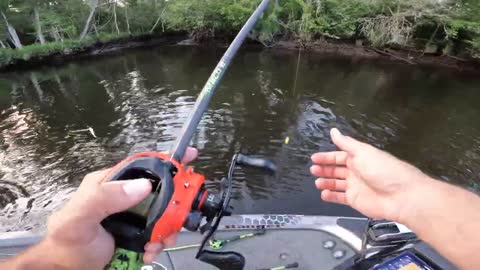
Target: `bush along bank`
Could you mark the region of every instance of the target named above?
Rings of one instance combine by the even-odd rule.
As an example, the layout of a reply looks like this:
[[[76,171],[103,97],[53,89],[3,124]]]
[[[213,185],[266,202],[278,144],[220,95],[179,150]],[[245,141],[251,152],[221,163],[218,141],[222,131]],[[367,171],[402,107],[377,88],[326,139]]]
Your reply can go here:
[[[40,65],[53,64],[62,64],[69,60],[73,60],[91,57],[95,57],[117,53],[126,49],[148,47],[170,44],[176,44],[189,36],[183,32],[169,32],[167,33],[153,35],[149,34],[123,35],[107,35],[96,38],[90,38],[83,40],[72,40],[61,42],[52,42],[45,44],[36,44],[25,46],[20,49],[0,49],[0,71],[13,71],[22,68],[33,68]]]
[[[313,48],[336,51],[345,44],[357,44],[346,48],[354,53],[363,53],[359,50],[350,50],[351,47],[368,47],[374,49],[366,55],[374,53],[411,63],[420,57],[441,56],[452,61],[477,63],[480,58],[480,1],[474,0],[286,0],[278,1],[272,0],[272,4],[250,37],[268,47],[275,46]],[[258,4],[260,0],[177,0],[173,1],[155,0],[89,0],[40,1],[18,0],[5,5],[1,3],[0,47],[0,66],[8,66],[44,58],[50,55],[73,55],[84,52],[103,44],[124,43],[130,40],[148,39],[166,32],[186,32],[196,41],[211,40],[220,36],[232,37],[239,30]]]
[[[266,46],[291,46],[292,42],[298,47],[311,48],[349,54],[354,53],[369,56],[381,55],[409,63],[413,63],[418,60],[442,64],[471,62],[477,63],[480,58],[480,0],[404,0],[400,1],[392,0],[285,0],[275,2],[251,36]],[[243,0],[227,4],[223,1],[201,1],[177,0],[167,8],[166,25],[173,30],[186,30],[198,39],[208,39],[220,33],[231,33],[238,29],[259,1]],[[358,50],[358,46],[372,48],[369,52]],[[442,59],[433,60],[431,56],[443,56]]]

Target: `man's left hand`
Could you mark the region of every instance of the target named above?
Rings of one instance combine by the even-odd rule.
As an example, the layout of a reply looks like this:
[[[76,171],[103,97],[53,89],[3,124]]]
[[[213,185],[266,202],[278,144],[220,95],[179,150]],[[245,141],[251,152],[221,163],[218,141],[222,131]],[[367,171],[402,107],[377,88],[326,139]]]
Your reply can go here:
[[[53,214],[49,220],[47,236],[41,245],[50,250],[44,255],[58,258],[55,262],[60,268],[73,269],[103,269],[112,259],[115,247],[113,237],[101,226],[100,222],[110,215],[129,209],[144,200],[151,191],[151,182],[145,179],[125,181],[103,182],[107,170],[92,173],[86,176],[78,190],[64,208]],[[148,243],[145,247],[144,261],[148,263],[163,249],[163,244],[169,243],[158,244]],[[195,159],[198,154],[196,149],[188,148],[182,163],[187,163]]]

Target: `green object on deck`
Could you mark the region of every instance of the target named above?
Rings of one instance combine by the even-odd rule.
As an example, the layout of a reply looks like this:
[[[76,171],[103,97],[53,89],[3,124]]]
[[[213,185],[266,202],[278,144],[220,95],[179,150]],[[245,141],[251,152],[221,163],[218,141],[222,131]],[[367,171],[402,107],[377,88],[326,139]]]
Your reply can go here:
[[[143,264],[142,254],[124,249],[116,248],[112,260],[108,266],[104,270],[140,270]]]
[[[266,232],[264,228],[260,229],[259,229],[252,233],[244,234],[235,236],[228,239],[217,239],[209,240],[209,245],[210,249],[214,250],[218,250],[222,249],[225,245],[231,242],[252,237],[259,235],[263,235]],[[163,250],[167,252],[168,252],[184,250],[194,248],[200,247],[201,244],[194,244],[190,245],[182,246],[165,249]]]

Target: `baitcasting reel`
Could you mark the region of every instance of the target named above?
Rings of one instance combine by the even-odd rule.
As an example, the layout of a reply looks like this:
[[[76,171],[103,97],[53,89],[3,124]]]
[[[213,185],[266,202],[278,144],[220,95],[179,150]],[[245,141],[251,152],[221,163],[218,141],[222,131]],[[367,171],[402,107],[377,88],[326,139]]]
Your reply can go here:
[[[117,247],[136,252],[142,253],[147,242],[161,242],[171,235],[184,228],[191,231],[199,231],[205,235],[198,252],[195,258],[221,269],[242,270],[245,264],[245,259],[241,254],[234,252],[221,252],[206,250],[205,245],[217,229],[223,216],[227,216],[231,214],[230,202],[234,170],[237,165],[244,165],[262,168],[272,173],[276,171],[275,165],[270,161],[241,154],[236,154],[232,159],[227,177],[222,180],[220,193],[210,193],[205,187],[205,176],[194,172],[192,167],[187,167],[171,158],[168,154],[153,152],[143,152],[130,157],[113,167],[107,175],[105,181],[116,181],[145,178],[152,182],[152,193],[143,201],[133,208],[127,211],[111,215],[101,223],[114,237]]]

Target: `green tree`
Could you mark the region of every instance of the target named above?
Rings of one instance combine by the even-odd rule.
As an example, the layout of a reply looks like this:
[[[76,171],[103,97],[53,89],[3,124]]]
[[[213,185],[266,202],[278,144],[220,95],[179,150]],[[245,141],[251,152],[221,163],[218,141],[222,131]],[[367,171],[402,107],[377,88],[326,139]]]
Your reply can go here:
[[[199,39],[220,34],[232,36],[239,30],[258,4],[260,0],[60,0],[0,0],[0,54],[15,54],[17,58],[26,58],[35,53],[42,51],[41,46],[45,52],[56,52],[72,46],[83,46],[98,40],[104,41],[128,35],[155,34],[166,30],[186,32]],[[400,46],[426,51],[428,47],[435,48],[427,51],[454,55],[480,57],[480,1],[475,0],[281,0],[271,6],[250,36],[268,46],[280,39],[292,39],[305,45],[319,39],[340,39],[348,42],[360,39],[375,47]],[[20,48],[38,44],[26,50],[28,56],[8,51],[2,47]]]
[[[7,34],[7,40],[16,48],[22,48],[23,46],[16,29],[12,24],[9,19],[9,17],[15,17],[19,12],[15,8],[12,2],[14,1],[5,0],[1,0],[0,3],[0,13],[2,17],[4,26],[2,27]]]

